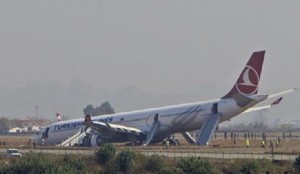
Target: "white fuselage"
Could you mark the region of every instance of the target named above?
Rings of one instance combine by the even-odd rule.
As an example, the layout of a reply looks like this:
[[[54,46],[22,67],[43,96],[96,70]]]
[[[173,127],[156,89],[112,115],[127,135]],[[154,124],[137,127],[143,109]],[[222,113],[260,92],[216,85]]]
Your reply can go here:
[[[213,101],[191,103],[150,109],[121,113],[108,115],[91,117],[93,121],[99,121],[112,124],[116,124],[136,128],[144,132],[149,132],[154,121],[154,116],[158,114],[159,116],[160,126],[155,136],[166,136],[175,133],[199,130],[208,116],[212,113],[213,106],[217,105],[218,113],[221,115],[220,122],[226,121],[239,114],[258,103],[266,99],[267,95],[256,95],[250,97],[252,101],[243,107],[238,106],[236,101],[232,98],[212,100]],[[83,126],[84,118],[57,122],[43,128],[34,138],[37,144],[52,145],[59,144],[77,132]]]

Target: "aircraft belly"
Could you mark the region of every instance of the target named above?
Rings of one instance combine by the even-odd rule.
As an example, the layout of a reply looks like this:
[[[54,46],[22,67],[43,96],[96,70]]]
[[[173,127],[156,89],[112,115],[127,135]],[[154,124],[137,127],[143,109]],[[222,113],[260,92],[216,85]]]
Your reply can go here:
[[[193,130],[200,129],[206,117],[199,114],[189,114],[180,116],[182,118],[175,118],[170,121],[171,120],[162,120],[159,128],[158,133],[173,132],[174,133],[185,131],[189,131]]]

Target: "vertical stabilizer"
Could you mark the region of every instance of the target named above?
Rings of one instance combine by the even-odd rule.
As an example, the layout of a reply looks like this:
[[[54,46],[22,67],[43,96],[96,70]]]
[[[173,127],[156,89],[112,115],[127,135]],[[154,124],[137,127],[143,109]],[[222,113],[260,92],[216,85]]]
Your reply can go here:
[[[253,53],[245,67],[239,77],[235,84],[230,91],[222,98],[230,98],[234,96],[236,94],[248,95],[252,95],[257,94],[258,90],[258,87],[264,59],[265,51],[259,51]]]

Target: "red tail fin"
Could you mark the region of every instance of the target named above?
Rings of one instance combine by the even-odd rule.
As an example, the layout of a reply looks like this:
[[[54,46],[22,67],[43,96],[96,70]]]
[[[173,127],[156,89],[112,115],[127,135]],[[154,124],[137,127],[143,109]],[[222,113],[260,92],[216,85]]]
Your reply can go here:
[[[261,51],[257,52],[254,52],[243,70],[238,79],[236,83],[233,87],[230,92],[226,94],[223,98],[229,98],[238,93],[244,95],[250,95],[257,94],[259,82],[263,64],[264,59],[265,51]]]

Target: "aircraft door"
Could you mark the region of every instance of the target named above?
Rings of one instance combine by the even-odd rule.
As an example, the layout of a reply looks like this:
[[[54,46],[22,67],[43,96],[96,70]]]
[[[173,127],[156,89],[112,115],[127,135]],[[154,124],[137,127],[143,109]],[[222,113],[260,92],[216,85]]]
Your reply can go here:
[[[42,138],[44,139],[48,138],[49,128],[48,126],[42,134]]]
[[[218,103],[214,103],[212,106],[211,111],[212,114],[218,114]]]
[[[147,117],[146,123],[148,128],[151,128],[154,122],[157,122],[159,119],[159,115],[157,112],[156,114],[152,114]]]

